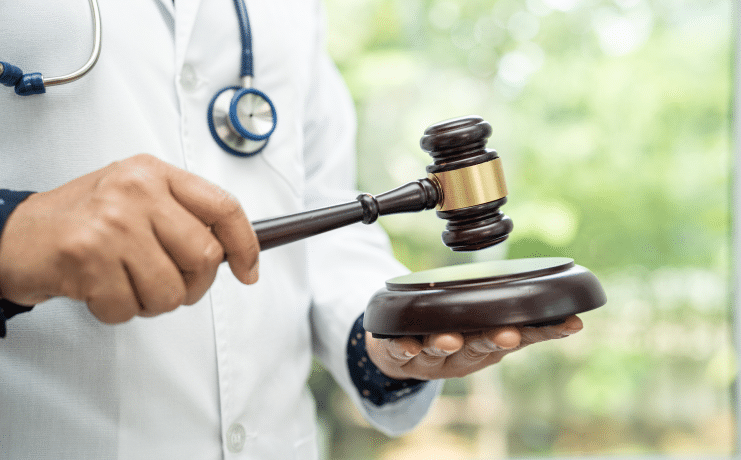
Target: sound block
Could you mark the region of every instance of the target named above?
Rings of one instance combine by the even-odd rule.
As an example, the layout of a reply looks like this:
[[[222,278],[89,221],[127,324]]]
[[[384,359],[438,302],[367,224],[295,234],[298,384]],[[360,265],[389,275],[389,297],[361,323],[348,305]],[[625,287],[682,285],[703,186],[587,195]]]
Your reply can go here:
[[[371,299],[364,315],[364,328],[378,338],[385,338],[446,332],[475,332],[503,326],[540,326],[559,323],[569,316],[594,309],[607,303],[605,293],[596,276],[587,269],[574,263],[573,259],[550,257],[493,261],[452,266],[413,273],[388,280],[385,287],[376,292]]]

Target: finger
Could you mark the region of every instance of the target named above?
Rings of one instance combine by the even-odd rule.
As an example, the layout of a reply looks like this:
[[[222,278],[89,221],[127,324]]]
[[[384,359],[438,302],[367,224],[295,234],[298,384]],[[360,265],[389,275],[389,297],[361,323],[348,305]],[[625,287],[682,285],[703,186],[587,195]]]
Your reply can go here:
[[[425,340],[424,351],[430,350],[429,352],[438,354],[449,355],[457,351],[463,347],[464,343],[464,339],[462,333],[438,333],[434,334],[430,334]]]
[[[464,339],[461,333],[439,333],[426,336],[422,350],[414,359],[414,363],[422,367],[431,368],[441,367],[449,356],[461,349],[464,344]]]
[[[392,361],[398,365],[403,365],[405,364],[419,354],[422,350],[422,344],[413,337],[406,336],[392,339],[383,339],[382,344],[385,348],[388,356]]]
[[[513,349],[521,345],[520,344],[522,339],[519,329],[513,326],[509,326],[505,327],[497,328],[483,334],[485,339],[496,347],[501,350]]]
[[[153,216],[153,226],[156,236],[164,248],[175,263],[182,274],[185,284],[186,293],[184,305],[192,305],[202,298],[213,282],[215,278],[218,268],[224,257],[224,251],[221,244],[210,230],[199,220],[173,199],[171,203],[160,206],[157,214]]]
[[[197,217],[206,225],[212,227],[214,233],[222,245],[231,269],[235,276],[246,285],[257,281],[259,243],[250,223],[243,209],[235,198],[227,192],[202,178],[174,167],[170,169],[169,183],[171,192],[177,201]]]
[[[171,258],[162,248],[159,241],[149,232],[142,232],[134,236],[123,255],[124,266],[130,278],[133,289],[141,305],[140,315],[148,317],[171,311],[185,302],[186,292],[185,282],[180,272]]]
[[[141,308],[137,297],[131,285],[130,279],[122,264],[117,264],[109,267],[100,267],[106,271],[95,270],[95,273],[106,273],[100,278],[94,276],[88,277],[84,291],[83,298],[92,314],[102,322],[109,324],[115,324],[128,321],[137,314]]]
[[[474,367],[476,365],[493,354],[497,355],[496,363],[511,350],[519,346],[520,340],[520,334],[516,327],[503,327],[488,331],[481,332],[465,337],[464,347],[447,359],[446,366],[450,370],[454,372],[458,371],[463,372]]]
[[[515,327],[508,326],[481,332],[467,338],[463,350],[470,349],[468,353],[472,356],[476,356],[482,354],[486,354],[514,349],[520,345],[521,336],[519,330]]]
[[[410,377],[405,368],[414,356],[418,354],[422,348],[422,344],[412,337],[401,337],[393,339],[380,339],[372,337],[371,333],[366,332],[365,336],[367,352],[374,364],[387,376],[401,380],[405,379]]]
[[[562,338],[577,332],[584,326],[579,318],[575,316],[570,316],[561,324],[552,326],[534,327],[525,327],[521,328],[522,340],[522,346],[550,340]]]
[[[567,318],[562,326],[560,327],[562,336],[567,336],[572,335],[578,332],[583,329],[583,322],[578,316],[574,315]]]

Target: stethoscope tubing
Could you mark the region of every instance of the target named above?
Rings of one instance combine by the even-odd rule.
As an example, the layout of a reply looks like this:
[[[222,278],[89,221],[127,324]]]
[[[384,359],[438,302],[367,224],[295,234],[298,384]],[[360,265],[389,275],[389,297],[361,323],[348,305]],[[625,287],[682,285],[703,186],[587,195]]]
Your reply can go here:
[[[94,40],[92,52],[87,62],[78,70],[69,74],[57,77],[43,78],[44,86],[51,86],[60,85],[72,82],[81,78],[87,74],[95,65],[100,57],[102,46],[102,23],[98,0],[88,0],[90,5],[91,13],[93,17],[93,36]]]
[[[235,7],[239,22],[241,33],[242,54],[241,55],[241,78],[254,76],[251,29],[251,28],[245,4],[243,0],[234,0]],[[246,85],[244,86],[248,87],[251,85]]]
[[[46,92],[46,87],[60,85],[75,81],[83,77],[94,67],[100,57],[102,46],[102,23],[98,0],[88,0],[90,7],[93,25],[93,47],[88,61],[81,67],[72,73],[56,77],[46,78],[40,72],[25,73],[18,67],[6,62],[0,62],[0,84],[11,87],[15,87],[16,94],[23,96],[28,96],[38,94],[42,94]]]
[[[261,151],[266,145],[277,124],[277,118],[275,106],[265,93],[251,87],[254,74],[251,28],[244,0],[234,0],[240,31],[242,49],[240,66],[242,87],[226,87],[215,95],[208,107],[208,122],[210,131],[217,144],[229,153],[239,156],[251,156]],[[75,72],[57,77],[46,78],[39,72],[25,74],[19,67],[0,61],[0,84],[15,87],[15,92],[22,96],[45,93],[47,86],[61,85],[75,81],[86,75],[98,62],[102,47],[102,21],[98,0],[88,0],[90,7],[93,25],[93,48],[87,62]],[[239,117],[243,110],[239,109],[239,104],[244,101],[247,105],[243,111],[248,123],[244,123]],[[222,95],[231,97],[228,101]]]

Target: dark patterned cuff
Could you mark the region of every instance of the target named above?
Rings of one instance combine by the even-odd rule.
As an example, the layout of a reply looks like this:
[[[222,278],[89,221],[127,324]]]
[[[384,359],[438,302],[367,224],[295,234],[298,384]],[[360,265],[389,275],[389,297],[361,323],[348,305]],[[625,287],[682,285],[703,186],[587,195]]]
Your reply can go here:
[[[0,338],[4,338],[7,333],[6,325],[6,321],[14,316],[19,313],[27,312],[33,309],[33,306],[25,306],[19,305],[3,299],[0,299]]]
[[[11,213],[20,203],[34,192],[22,191],[13,191],[5,189],[0,189],[0,235]],[[32,307],[18,305],[6,300],[0,299],[0,338],[4,338],[7,332],[6,327],[6,321],[16,314],[29,311],[34,307]]]
[[[363,398],[378,406],[397,401],[406,396],[417,393],[428,382],[414,379],[402,380],[393,379],[386,376],[375,366],[368,356],[366,346],[364,326],[362,313],[353,326],[347,346],[347,361],[351,379]]]

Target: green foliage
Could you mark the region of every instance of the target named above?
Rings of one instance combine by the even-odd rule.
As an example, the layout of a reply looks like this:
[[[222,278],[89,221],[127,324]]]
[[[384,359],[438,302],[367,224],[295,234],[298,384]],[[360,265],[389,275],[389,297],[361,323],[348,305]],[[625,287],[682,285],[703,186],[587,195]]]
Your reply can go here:
[[[730,0],[487,0],[460,2],[449,0],[329,0],[329,47],[352,91],[359,114],[359,188],[375,194],[423,176],[429,160],[416,143],[425,127],[439,120],[472,113],[485,117],[495,129],[488,145],[502,156],[510,194],[504,210],[516,224],[506,247],[507,257],[568,256],[593,270],[604,282],[609,305],[585,316],[585,331],[566,341],[519,352],[499,365],[507,416],[497,422],[506,426],[508,454],[662,452],[725,453],[733,447],[732,435],[713,437],[729,419],[730,383],[735,375],[728,329],[728,290],[731,63]],[[443,224],[433,216],[392,217],[381,221],[392,236],[397,257],[415,271],[469,260],[453,254],[438,241]],[[460,383],[445,394],[452,398],[462,392]],[[494,257],[487,253],[467,257]]]

